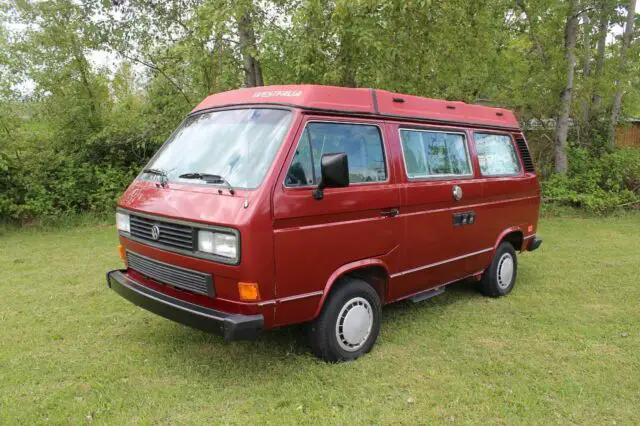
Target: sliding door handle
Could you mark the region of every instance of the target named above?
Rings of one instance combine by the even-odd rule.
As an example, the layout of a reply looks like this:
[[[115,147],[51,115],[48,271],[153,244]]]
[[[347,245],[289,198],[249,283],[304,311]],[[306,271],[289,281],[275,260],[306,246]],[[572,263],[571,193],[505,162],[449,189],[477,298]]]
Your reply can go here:
[[[382,216],[389,217],[394,217],[398,215],[399,215],[400,212],[398,208],[392,208],[390,209],[386,209],[381,211],[380,213]]]

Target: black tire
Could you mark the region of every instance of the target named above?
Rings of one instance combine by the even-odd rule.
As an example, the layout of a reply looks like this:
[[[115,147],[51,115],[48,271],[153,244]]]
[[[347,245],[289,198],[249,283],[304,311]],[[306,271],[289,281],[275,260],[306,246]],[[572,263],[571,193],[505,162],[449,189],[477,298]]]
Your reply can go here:
[[[320,314],[311,324],[309,336],[312,350],[316,356],[328,362],[336,362],[353,360],[369,352],[376,342],[380,328],[381,304],[377,292],[366,282],[358,279],[350,278],[343,278],[334,288],[326,301]],[[347,351],[344,346],[349,344],[346,333],[340,334],[336,326],[342,312],[342,321],[344,325],[350,312],[354,315],[366,313],[364,318],[371,327],[367,334],[364,329],[369,330],[369,326],[363,323],[363,327],[357,330],[363,333],[362,343],[351,346]]]
[[[483,274],[480,284],[480,290],[483,295],[491,297],[500,297],[510,293],[515,285],[517,274],[518,262],[516,252],[511,243],[505,241],[501,243],[496,251],[490,267]],[[509,276],[508,271],[508,261],[511,261],[512,273],[510,274],[511,278],[508,283],[505,278]]]

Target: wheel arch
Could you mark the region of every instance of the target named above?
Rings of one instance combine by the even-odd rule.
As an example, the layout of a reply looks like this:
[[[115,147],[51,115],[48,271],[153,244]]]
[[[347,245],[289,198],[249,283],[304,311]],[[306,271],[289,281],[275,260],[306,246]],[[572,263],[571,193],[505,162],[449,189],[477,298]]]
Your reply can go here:
[[[522,229],[518,226],[514,226],[506,229],[500,234],[495,243],[493,249],[494,253],[503,241],[509,241],[512,245],[516,251],[520,251],[521,252],[524,248],[524,233]]]
[[[381,259],[365,259],[346,264],[335,270],[328,279],[323,291],[323,293],[312,319],[315,319],[320,313],[331,292],[342,277],[349,276],[360,279],[368,283],[377,292],[381,302],[383,305],[386,297],[390,275],[387,265]]]

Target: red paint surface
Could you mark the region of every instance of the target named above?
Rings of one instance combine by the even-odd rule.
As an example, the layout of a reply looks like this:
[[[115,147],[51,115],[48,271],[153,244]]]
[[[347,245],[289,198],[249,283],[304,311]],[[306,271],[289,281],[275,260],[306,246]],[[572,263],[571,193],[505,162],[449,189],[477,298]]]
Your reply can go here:
[[[398,116],[428,120],[443,121],[510,128],[517,131],[519,127],[518,121],[512,111],[499,108],[494,108],[452,101],[448,101],[400,94],[378,89],[337,87],[314,85],[284,85],[240,89],[211,95],[201,102],[193,111],[236,105],[275,103],[292,105],[307,108],[351,113],[376,114],[376,101],[378,106],[378,112],[383,115]],[[402,102],[397,102],[393,100],[401,98]],[[375,99],[371,93],[375,92]]]
[[[164,189],[149,181],[135,180],[117,204],[122,208],[165,217],[235,228],[241,234],[241,263],[236,266],[220,264],[158,249],[120,237],[121,242],[127,249],[164,262],[212,274],[217,297],[195,295],[155,283],[131,271],[130,276],[142,284],[190,302],[233,313],[264,314],[266,328],[311,320],[318,314],[335,280],[345,273],[365,267],[378,266],[388,274],[383,295],[385,303],[406,297],[414,293],[478,273],[489,265],[494,249],[506,233],[516,231],[528,236],[527,227],[537,228],[540,195],[536,174],[523,172],[519,176],[496,178],[480,177],[472,132],[493,125],[513,129],[501,131],[514,137],[520,135],[515,117],[511,111],[375,91],[379,113],[396,116],[414,115],[420,120],[376,116],[372,90],[306,86],[274,86],[231,91],[207,97],[195,110],[249,104],[295,104],[293,124],[261,186],[255,190],[239,190],[232,196],[216,187],[169,183]],[[368,123],[380,126],[383,134],[389,180],[383,183],[354,184],[346,188],[327,188],[323,201],[313,200],[310,188],[285,188],[283,181],[305,122],[311,119]],[[409,125],[425,129],[447,129],[466,133],[475,176],[465,179],[409,181],[406,177],[397,127]],[[258,282],[262,299],[259,303],[241,303],[237,290],[237,281]],[[472,226],[452,227],[452,213],[474,211],[477,218]],[[463,200],[455,201],[451,195],[453,184],[463,188]],[[400,216],[382,217],[380,211],[399,207]],[[486,249],[492,250],[453,261],[448,260]],[[393,97],[403,97],[404,103],[393,102]],[[413,272],[408,271],[436,264]],[[444,126],[442,120],[453,122]]]

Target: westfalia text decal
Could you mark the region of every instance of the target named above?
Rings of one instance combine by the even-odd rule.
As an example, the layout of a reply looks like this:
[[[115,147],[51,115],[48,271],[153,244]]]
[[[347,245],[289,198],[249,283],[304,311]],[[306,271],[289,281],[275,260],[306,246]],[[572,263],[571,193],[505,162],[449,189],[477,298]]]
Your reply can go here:
[[[256,92],[251,96],[255,98],[272,97],[298,97],[302,95],[302,91],[262,91]]]

